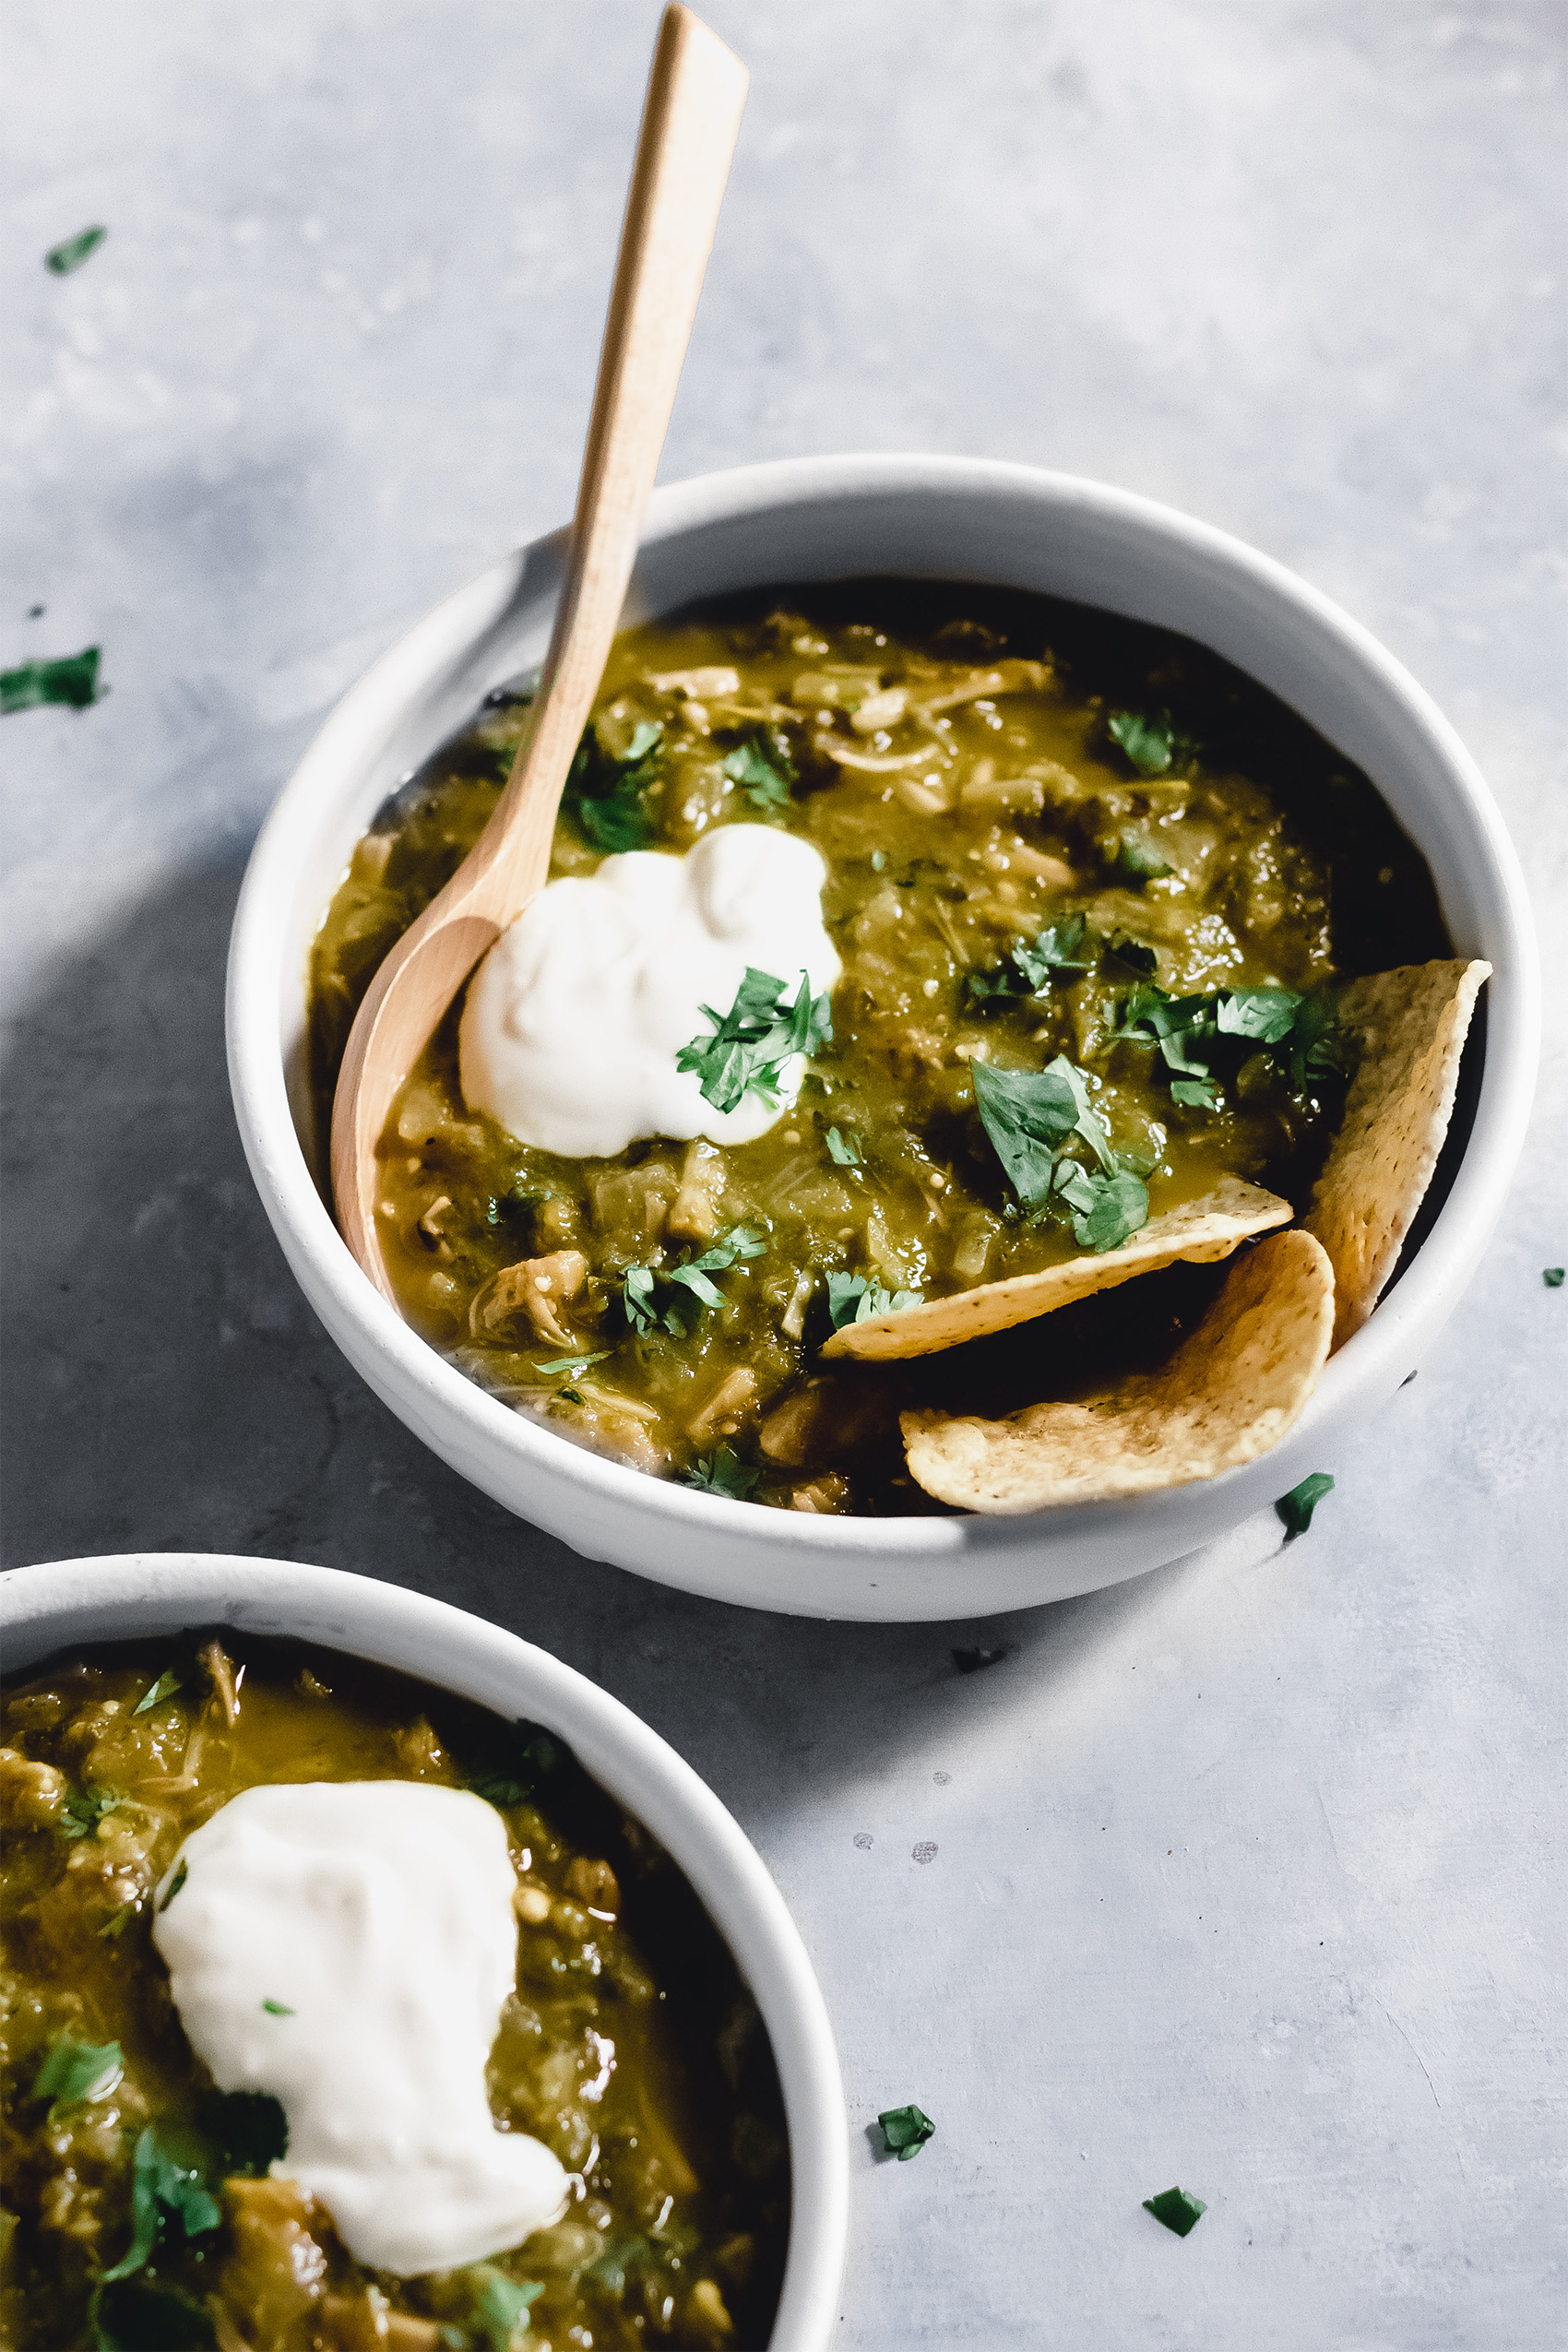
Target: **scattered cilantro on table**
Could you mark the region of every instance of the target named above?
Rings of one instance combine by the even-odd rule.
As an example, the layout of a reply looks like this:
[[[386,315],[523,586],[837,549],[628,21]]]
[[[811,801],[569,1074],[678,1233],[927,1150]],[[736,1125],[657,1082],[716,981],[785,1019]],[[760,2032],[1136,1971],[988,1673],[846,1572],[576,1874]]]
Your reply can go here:
[[[1177,2187],[1172,2188],[1143,2202],[1144,2207],[1167,2228],[1182,2238],[1189,2234],[1206,2209],[1206,2202]]]
[[[8,715],[33,707],[54,705],[85,709],[101,698],[98,681],[101,648],[91,646],[77,655],[49,659],[30,660],[0,672],[0,715]]]
[[[1566,1269],[1561,1265],[1543,1269],[1542,1274],[1543,1282],[1548,1289],[1556,1289],[1563,1286]]]
[[[744,1463],[731,1446],[720,1442],[710,1455],[699,1457],[692,1467],[681,1474],[682,1482],[697,1490],[737,1499],[747,1499],[758,1484],[761,1473],[758,1469]]]
[[[833,1036],[828,995],[813,996],[809,975],[802,969],[799,990],[792,1003],[786,995],[783,980],[749,966],[731,1006],[723,1016],[706,1004],[701,1009],[714,1028],[713,1036],[693,1039],[676,1054],[677,1070],[698,1075],[701,1095],[723,1114],[736,1110],[747,1093],[755,1092],[768,1104],[777,1104],[783,1066],[793,1055],[812,1053]]]
[[[280,2017],[291,2017],[297,2013],[293,2008],[272,1998],[265,1997],[261,2003],[262,2010],[269,2015]]]
[[[936,2125],[917,2105],[911,2104],[882,2112],[876,2119],[883,2133],[885,2151],[902,2162],[912,2159],[935,2134]]]
[[[647,847],[655,834],[646,804],[647,792],[658,778],[659,747],[664,731],[660,722],[642,719],[635,725],[624,751],[618,755],[606,747],[592,721],[585,731],[570,769],[562,802],[563,811],[589,845],[608,853],[624,853]]]
[[[830,1323],[835,1332],[852,1323],[863,1322],[874,1315],[901,1312],[922,1302],[921,1294],[909,1289],[890,1290],[867,1278],[833,1269],[826,1277]]]
[[[83,265],[107,238],[109,232],[106,225],[93,224],[48,250],[43,258],[43,267],[56,277],[71,274]]]
[[[1319,1472],[1311,1474],[1275,1503],[1276,1512],[1286,1527],[1289,1538],[1293,1538],[1307,1532],[1311,1526],[1316,1506],[1334,1490],[1335,1479],[1329,1473]]]
[[[51,2117],[58,2108],[86,2101],[113,2088],[123,2073],[123,2050],[116,2039],[101,2046],[78,2040],[67,2029],[52,2045],[32,2084],[32,2097],[52,2101]]]

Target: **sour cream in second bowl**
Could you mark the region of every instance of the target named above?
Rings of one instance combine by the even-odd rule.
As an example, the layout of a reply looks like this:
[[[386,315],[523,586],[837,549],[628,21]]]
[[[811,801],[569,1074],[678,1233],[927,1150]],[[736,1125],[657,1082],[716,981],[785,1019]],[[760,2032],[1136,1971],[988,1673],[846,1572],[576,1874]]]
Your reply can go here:
[[[490,951],[470,986],[459,1029],[460,1083],[469,1109],[485,1112],[522,1143],[572,1158],[610,1157],[648,1135],[741,1145],[765,1134],[796,1099],[802,1056],[784,1060],[772,1101],[751,1090],[729,1111],[705,1098],[698,1074],[677,1066],[683,1048],[710,1035],[733,1004],[749,969],[774,976],[791,1001],[804,974],[814,996],[831,992],[841,966],[821,918],[825,863],[811,844],[766,825],[728,825],[705,837],[683,857],[643,850],[608,857],[592,876],[557,879],[535,898]]]

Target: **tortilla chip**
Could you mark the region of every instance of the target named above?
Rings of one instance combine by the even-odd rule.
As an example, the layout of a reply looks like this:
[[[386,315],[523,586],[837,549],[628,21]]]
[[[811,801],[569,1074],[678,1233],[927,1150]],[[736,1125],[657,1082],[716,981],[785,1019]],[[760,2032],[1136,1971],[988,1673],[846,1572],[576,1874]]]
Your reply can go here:
[[[1360,1060],[1351,1081],[1338,1134],[1331,1146],[1302,1225],[1321,1241],[1333,1265],[1336,1289],[1336,1349],[1367,1321],[1395,1266],[1403,1242],[1430,1183],[1450,1121],[1464,1042],[1479,992],[1492,968],[1482,960],[1451,960],[1402,968],[1354,980],[1339,992],[1340,1022],[1361,1037]]]
[[[980,1514],[1008,1515],[1128,1496],[1215,1477],[1271,1449],[1289,1431],[1314,1387],[1329,1348],[1334,1318],[1334,1275],[1326,1253],[1312,1235],[1296,1229],[1263,1240],[1234,1265],[1203,1321],[1159,1372],[1127,1376],[1115,1389],[1085,1402],[1039,1404],[996,1421],[921,1410],[901,1416],[909,1468],[922,1488],[944,1502]]]
[[[1229,1177],[1202,1197],[1153,1219],[1119,1249],[1099,1253],[1087,1253],[1045,1270],[980,1285],[960,1294],[845,1325],[824,1344],[821,1356],[887,1360],[935,1352],[1019,1324],[1180,1259],[1204,1263],[1227,1257],[1249,1236],[1291,1218],[1291,1206],[1263,1189]]]

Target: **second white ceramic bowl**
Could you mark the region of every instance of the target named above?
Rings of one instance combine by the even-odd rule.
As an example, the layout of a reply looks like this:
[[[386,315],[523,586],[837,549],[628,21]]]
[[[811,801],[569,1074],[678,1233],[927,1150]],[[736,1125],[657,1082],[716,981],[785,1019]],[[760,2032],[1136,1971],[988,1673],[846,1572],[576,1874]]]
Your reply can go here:
[[[953,1619],[1051,1601],[1160,1565],[1217,1536],[1334,1459],[1336,1442],[1411,1372],[1474,1270],[1499,1213],[1525,1132],[1538,1049],[1538,985],[1530,917],[1517,861],[1488,790],[1456,735],[1414,681],[1364,630],[1300,578],[1225,534],[1123,491],[1017,466],[947,457],[860,457],[792,461],[725,472],[659,491],[650,507],[627,621],[744,588],[882,573],[977,581],[1069,597],[1195,637],[1269,688],[1366,771],[1429,861],[1455,949],[1491,961],[1479,1096],[1464,1158],[1420,1253],[1370,1322],[1331,1361],[1307,1410],[1277,1451],[1218,1479],[1141,1498],[1013,1517],[841,1518],[766,1510],[659,1481],[589,1453],[483,1393],[418,1337],[363,1277],[342,1242],[311,1173],[305,1053],[309,944],[354,847],[390,790],[471,718],[487,692],[541,659],[562,576],[563,533],[537,542],[498,564],[422,622],[349,694],[308,752],[258,837],[233,925],[227,1011],[230,1070],[240,1131],[259,1193],[296,1277],[336,1342],[390,1408],[466,1479],[583,1552],[690,1591],[794,1613],[867,1619]]]
[[[0,1623],[7,1678],[19,1677],[54,1652],[215,1625],[299,1639],[400,1670],[514,1720],[528,1718],[558,1734],[594,1779],[659,1840],[691,1883],[729,1946],[766,2023],[783,2091],[790,2144],[791,2215],[784,2282],[768,2352],[824,2352],[836,2328],[847,2233],[848,2131],[830,2025],[804,1948],[778,1889],[737,1823],[693,1769],[636,1715],[581,1675],[512,1633],[439,1601],[341,1571],[241,1556],[157,1553],[92,1558],[20,1568],[0,1576]]]

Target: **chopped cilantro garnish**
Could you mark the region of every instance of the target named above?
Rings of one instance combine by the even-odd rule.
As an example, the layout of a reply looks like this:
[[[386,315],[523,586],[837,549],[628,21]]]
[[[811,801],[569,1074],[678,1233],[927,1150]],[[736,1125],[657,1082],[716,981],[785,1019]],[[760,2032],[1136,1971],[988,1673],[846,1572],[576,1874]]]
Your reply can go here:
[[[1057,1168],[1053,1187],[1075,1211],[1072,1228],[1081,1248],[1099,1253],[1117,1248],[1148,1221],[1149,1199],[1146,1186],[1136,1173],[1123,1167],[1110,1172],[1087,1170],[1076,1161],[1062,1159]]]
[[[1080,954],[1087,923],[1080,912],[1042,929],[1032,944],[1020,940],[1013,944],[1003,965],[991,972],[971,972],[966,977],[968,994],[975,1002],[1039,993],[1048,988],[1054,971],[1082,972],[1089,968],[1090,958]]]
[[[181,1680],[172,1669],[166,1669],[160,1675],[132,1712],[136,1716],[152,1709],[183,1687]]]
[[[1173,2188],[1144,2202],[1144,2209],[1151,2213],[1164,2227],[1182,2237],[1188,2235],[1206,2208],[1206,2203],[1178,2187]]]
[[[44,266],[53,275],[63,276],[70,274],[80,267],[106,239],[109,232],[105,225],[94,224],[62,242],[44,255]]]
[[[194,2161],[180,2137],[160,2138],[157,2126],[148,2126],[137,2140],[133,2172],[131,2243],[119,2263],[102,2274],[104,2284],[126,2276],[142,2268],[155,2250],[161,2230],[172,2232],[175,2223],[186,2239],[217,2228],[221,2219],[221,2208],[204,2184],[199,2162]]]
[[[97,2046],[76,2039],[67,2029],[54,2040],[33,2082],[32,2097],[52,2101],[56,2108],[83,2102],[112,2090],[123,2073],[123,2052],[118,2040]]]
[[[188,1862],[182,1857],[161,1901],[158,1907],[160,1914],[168,1909],[184,1884],[188,1875]]]
[[[294,2009],[269,1997],[263,1999],[261,2005],[264,2012],[274,2016],[292,2016],[297,2013]]]
[[[628,2273],[649,2251],[647,2241],[640,2237],[613,2238],[587,2269],[584,2275],[613,2295],[624,2294]]]
[[[608,751],[592,721],[586,730],[575,756],[563,796],[562,808],[590,846],[609,853],[624,853],[647,847],[655,831],[646,807],[646,794],[657,778],[662,725],[655,720],[637,721],[623,754]]]
[[[1300,1092],[1311,1078],[1323,1077],[1344,1067],[1344,1050],[1333,1000],[1325,991],[1308,996],[1278,988],[1238,989],[1178,997],[1146,980],[1131,992],[1122,1006],[1112,1039],[1158,1046],[1165,1067],[1177,1075],[1170,1087],[1174,1099],[1191,1107],[1218,1107],[1211,1063],[1223,1040],[1233,1039],[1263,1049],[1283,1065],[1289,1087]]]
[[[723,1295],[710,1278],[713,1273],[726,1271],[741,1260],[749,1260],[766,1253],[766,1238],[754,1229],[740,1225],[695,1258],[684,1258],[673,1265],[655,1269],[645,1265],[629,1268],[623,1284],[623,1305],[628,1321],[640,1335],[658,1324],[678,1338],[686,1336],[689,1326],[672,1306],[660,1313],[654,1301],[656,1283],[662,1281],[682,1288],[696,1302],[699,1312],[723,1304]]]
[[[883,2132],[885,2150],[902,2162],[912,2159],[935,2134],[936,2126],[916,2104],[881,2112],[876,2120]]]
[[[1137,772],[1144,775],[1161,774],[1170,767],[1180,740],[1169,710],[1150,714],[1119,711],[1110,715],[1107,731]]]
[[[858,1145],[852,1137],[847,1139],[837,1125],[827,1128],[826,1140],[830,1157],[837,1165],[847,1167],[857,1167],[862,1165],[862,1157]]]
[[[1116,1169],[1104,1123],[1091,1104],[1084,1074],[1060,1054],[1043,1072],[1004,1070],[979,1062],[972,1064],[977,1103],[984,1128],[1020,1201],[1029,1207],[1044,1202],[1051,1191],[1059,1149],[1075,1132],[1086,1140],[1109,1173]]]
[[[542,1362],[535,1362],[534,1369],[542,1375],[547,1376],[564,1373],[575,1376],[591,1365],[606,1360],[611,1351],[605,1350],[580,1356],[560,1358]]]
[[[1148,880],[1169,876],[1174,870],[1149,843],[1126,831],[1121,834],[1115,856],[1111,862],[1111,872],[1122,879],[1139,885]]]
[[[754,807],[766,812],[789,805],[795,770],[786,740],[780,735],[758,732],[721,761],[722,773],[742,790]]]
[[[119,1809],[125,1800],[119,1793],[109,1788],[84,1788],[67,1794],[61,1802],[59,1817],[61,1834],[70,1840],[94,1834],[103,1816]]]
[[[100,648],[92,646],[75,656],[26,662],[0,672],[0,716],[46,705],[59,705],[77,708],[89,707],[99,698],[98,681]]]
[[[474,2304],[475,2315],[491,2352],[512,2352],[519,2335],[528,2332],[528,2314],[533,2303],[544,2293],[544,2284],[513,2279],[489,2265],[477,2266],[473,2275],[480,2283]]]
[[[1542,1274],[1543,1284],[1550,1289],[1557,1289],[1563,1286],[1566,1269],[1561,1265],[1543,1269]]]
[[[720,1443],[710,1455],[700,1457],[691,1467],[681,1474],[683,1483],[696,1489],[737,1499],[747,1499],[759,1482],[760,1470],[743,1463],[730,1445]]]
[[[707,1005],[700,1008],[715,1028],[713,1037],[695,1039],[677,1053],[677,1070],[698,1074],[701,1094],[723,1114],[734,1111],[748,1092],[757,1092],[766,1103],[777,1104],[784,1063],[795,1054],[809,1054],[833,1036],[828,995],[813,996],[809,976],[802,970],[800,988],[792,1004],[786,998],[784,981],[749,966],[730,1011],[722,1016]]]
[[[1310,1527],[1316,1506],[1334,1489],[1335,1479],[1330,1474],[1320,1472],[1310,1475],[1276,1503],[1275,1509],[1291,1538],[1305,1533]]]
[[[826,1277],[830,1322],[835,1332],[849,1324],[863,1322],[872,1316],[900,1312],[923,1302],[920,1292],[904,1289],[889,1290],[862,1277],[830,1270]]]

